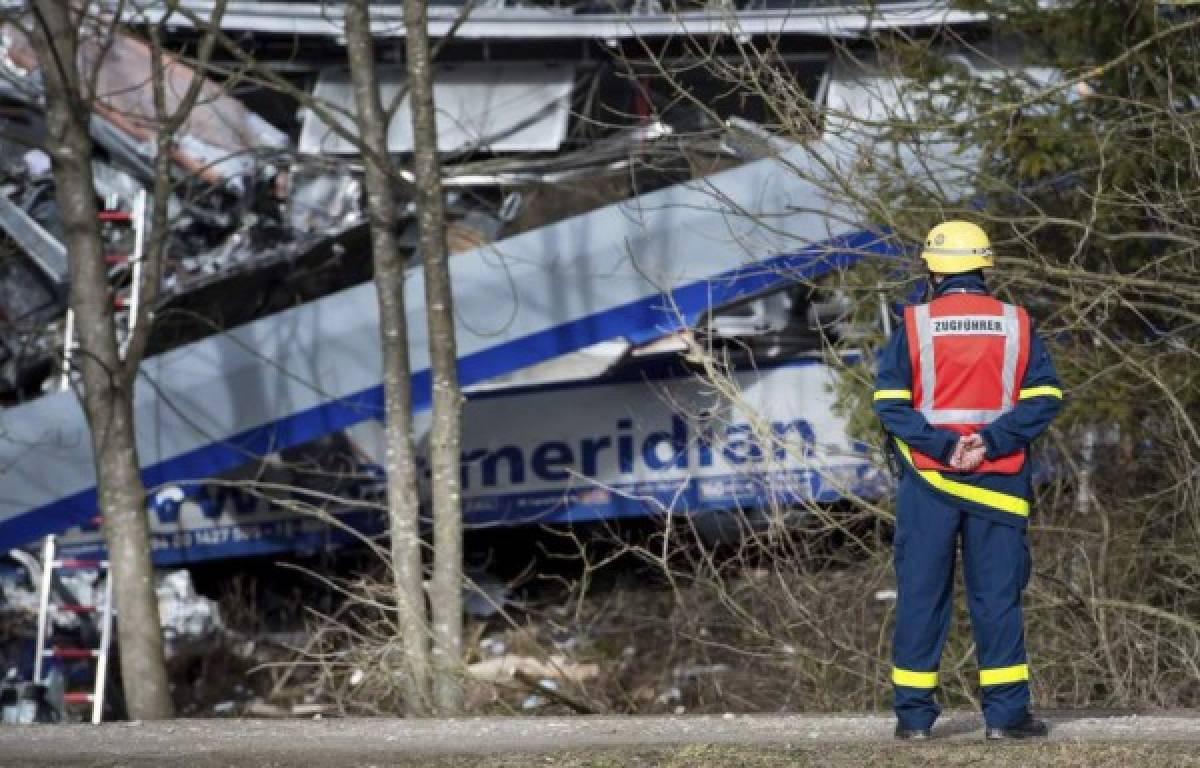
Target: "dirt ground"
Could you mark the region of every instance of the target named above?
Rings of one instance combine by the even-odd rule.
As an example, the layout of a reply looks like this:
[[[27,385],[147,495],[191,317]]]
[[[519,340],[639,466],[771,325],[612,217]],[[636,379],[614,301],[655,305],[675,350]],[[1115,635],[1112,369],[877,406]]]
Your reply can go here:
[[[51,766],[106,768],[194,767],[329,768],[336,766],[417,768],[528,768],[541,765],[568,768],[614,768],[624,766],[780,768],[784,766],[920,766],[943,765],[1149,768],[1200,765],[1200,713],[1187,712],[1149,715],[1100,715],[1089,713],[1054,713],[1051,740],[1037,744],[987,744],[982,741],[982,725],[977,715],[958,712],[944,717],[935,732],[937,740],[924,746],[891,742],[892,718],[883,715],[516,718],[471,718],[421,721],[384,718],[301,720],[182,720],[160,723],[0,727],[0,765],[4,768],[41,768]]]
[[[993,768],[1189,768],[1200,765],[1196,748],[1174,745],[1059,745],[990,747],[964,745],[916,747],[899,746],[811,747],[806,748],[685,746],[669,750],[610,749],[560,753],[519,753],[503,756],[451,756],[439,758],[418,758],[360,757],[322,754],[303,759],[268,755],[248,756],[209,755],[184,758],[83,758],[68,762],[36,758],[6,765],[40,768],[52,766],[86,766],[90,768],[148,768],[184,766],[199,768],[425,768],[626,768],[795,768],[928,768],[932,766],[975,766]]]

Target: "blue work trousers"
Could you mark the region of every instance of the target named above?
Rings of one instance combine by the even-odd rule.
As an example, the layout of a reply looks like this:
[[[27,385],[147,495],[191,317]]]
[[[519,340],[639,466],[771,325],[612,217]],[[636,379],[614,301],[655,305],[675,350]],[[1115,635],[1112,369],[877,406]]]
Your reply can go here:
[[[910,474],[899,482],[894,559],[898,587],[893,653],[894,708],[901,726],[912,729],[930,728],[941,711],[934,699],[939,663],[952,620],[956,550],[961,540],[964,578],[979,667],[984,717],[988,726],[1007,727],[1019,722],[1028,710],[1030,700],[1024,638],[1021,597],[1030,575],[1031,563],[1024,525],[999,522],[964,510]]]

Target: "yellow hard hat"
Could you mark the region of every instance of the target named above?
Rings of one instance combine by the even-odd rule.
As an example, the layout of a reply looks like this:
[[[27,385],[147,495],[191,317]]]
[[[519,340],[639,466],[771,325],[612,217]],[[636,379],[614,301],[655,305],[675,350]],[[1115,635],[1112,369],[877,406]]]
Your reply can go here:
[[[931,272],[943,274],[957,274],[983,268],[991,268],[994,264],[993,254],[988,236],[984,230],[974,223],[958,220],[953,220],[940,223],[928,232],[921,255]]]

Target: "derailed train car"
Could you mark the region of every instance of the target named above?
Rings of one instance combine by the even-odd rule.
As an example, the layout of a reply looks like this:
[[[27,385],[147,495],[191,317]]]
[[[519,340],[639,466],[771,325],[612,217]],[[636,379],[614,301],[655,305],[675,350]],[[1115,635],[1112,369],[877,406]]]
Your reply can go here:
[[[722,365],[716,370],[690,359],[694,337],[671,337],[636,350],[623,342],[607,342],[500,382],[473,387],[465,404],[461,471],[463,515],[469,530],[498,526],[575,524],[629,518],[729,514],[737,524],[763,525],[804,515],[811,505],[879,495],[887,482],[866,446],[850,438],[836,408],[836,375],[819,348],[838,335],[836,317],[820,317],[839,302],[805,303],[798,311],[786,295],[753,302],[748,314],[770,322],[754,327],[740,317],[732,328],[714,320]],[[148,503],[154,558],[161,565],[288,551],[306,553],[348,544],[386,531],[380,423],[372,418],[340,434],[278,454],[207,482],[169,484],[156,489]],[[75,527],[60,539],[60,546],[73,556],[87,556],[104,546],[97,525]],[[428,468],[422,459],[424,497],[428,494]]]
[[[858,159],[861,140],[823,128],[808,147],[790,145],[737,121],[707,128],[701,143],[716,160],[701,170],[677,162],[664,173],[659,155],[645,184],[614,193],[616,201],[537,212],[524,208],[520,187],[537,179],[577,184],[598,168],[634,177],[640,152],[675,132],[671,124],[644,119],[574,152],[556,144],[561,156],[491,164],[488,175],[469,165],[447,169],[448,185],[464,200],[489,200],[487,211],[461,208],[463,247],[450,263],[458,296],[462,380],[469,388],[463,456],[464,510],[471,525],[557,523],[710,510],[784,508],[879,492],[879,474],[833,409],[833,370],[820,357],[836,295],[816,296],[788,288],[853,266],[861,257],[894,252],[887,237],[855,226],[851,208],[811,178]],[[215,242],[188,240],[192,226],[212,235],[194,216],[181,218],[180,265],[205,277],[166,299],[185,303],[184,317],[233,297],[221,334],[169,322],[145,365],[135,404],[157,561],[163,563],[320,547],[380,531],[380,474],[372,445],[382,399],[372,292],[354,266],[366,263],[353,166],[297,156],[282,187],[279,172],[288,159],[276,151],[273,162],[251,170],[256,185],[204,179],[222,195],[250,193],[270,214],[227,219]],[[7,547],[70,528],[62,543],[75,553],[98,546],[91,459],[77,405],[70,393],[44,395],[30,383],[4,418],[16,450],[1,477],[0,543]],[[817,99],[840,109],[871,108],[873,82],[828,66],[828,56],[799,56],[797,75]],[[419,436],[428,400],[420,269],[415,266],[407,286]],[[298,254],[312,252],[330,279],[276,301],[244,301],[290,277]],[[680,333],[729,353],[722,387],[695,366]],[[537,86],[560,102],[569,94],[560,68],[538,77]],[[263,226],[291,233],[273,250],[254,246]],[[295,208],[300,201],[338,215],[315,224]],[[320,140],[308,121],[298,129],[299,142]],[[538,110],[537,119],[562,117],[561,110]],[[335,98],[337,78],[326,78],[324,88]]]

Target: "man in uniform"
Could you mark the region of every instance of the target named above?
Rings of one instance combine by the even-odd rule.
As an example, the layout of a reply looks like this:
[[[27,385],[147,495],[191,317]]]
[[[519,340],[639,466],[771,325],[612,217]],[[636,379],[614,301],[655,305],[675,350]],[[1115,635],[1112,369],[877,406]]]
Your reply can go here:
[[[990,297],[982,271],[994,265],[988,235],[977,225],[964,221],[946,221],[930,231],[921,254],[931,274],[932,301],[906,308],[904,320],[881,355],[873,404],[900,464],[894,554],[898,596],[892,672],[898,739],[927,739],[940,710],[932,695],[938,684],[938,669],[952,614],[956,548],[960,539],[968,606],[975,638],[987,739],[1041,737],[1049,729],[1031,714],[1021,601],[1031,567],[1026,531],[1032,493],[1029,448],[1061,409],[1062,391],[1053,366],[1024,309]]]

